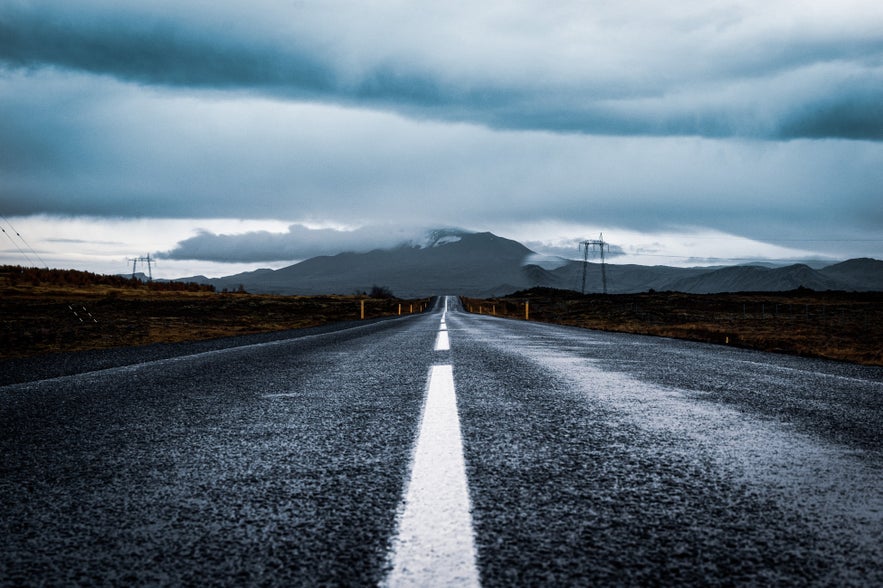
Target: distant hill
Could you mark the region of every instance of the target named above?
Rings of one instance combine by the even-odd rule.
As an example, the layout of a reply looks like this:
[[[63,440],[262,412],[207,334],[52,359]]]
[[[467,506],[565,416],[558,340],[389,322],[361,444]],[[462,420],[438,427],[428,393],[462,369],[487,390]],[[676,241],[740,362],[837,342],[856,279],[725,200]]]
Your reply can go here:
[[[351,252],[317,257],[277,270],[264,269],[213,279],[197,276],[181,280],[212,285],[219,291],[243,288],[253,293],[296,294],[350,294],[370,290],[374,285],[386,287],[399,297],[421,297],[442,294],[455,294],[476,297],[499,296],[538,286],[581,291],[584,267],[582,262],[562,259],[554,269],[547,269],[530,261],[537,255],[521,243],[486,232],[439,231],[426,243],[360,253]],[[606,264],[608,293],[627,293],[668,290],[695,293],[751,291],[784,291],[803,287],[815,290],[883,291],[883,260],[856,259],[818,269],[801,264],[784,267],[749,265],[718,268],[678,268],[674,267]],[[602,288],[601,265],[589,262],[585,267],[586,292],[600,292]]]
[[[828,266],[820,270],[821,274],[845,285],[845,289],[861,291],[883,291],[883,261],[867,258],[858,258]]]
[[[706,272],[696,276],[676,281],[670,285],[669,290],[691,293],[709,293],[751,291],[783,291],[792,290],[802,287],[814,290],[843,290],[844,284],[826,276],[806,265],[797,264],[790,266],[775,268],[752,266],[740,266],[728,267]]]

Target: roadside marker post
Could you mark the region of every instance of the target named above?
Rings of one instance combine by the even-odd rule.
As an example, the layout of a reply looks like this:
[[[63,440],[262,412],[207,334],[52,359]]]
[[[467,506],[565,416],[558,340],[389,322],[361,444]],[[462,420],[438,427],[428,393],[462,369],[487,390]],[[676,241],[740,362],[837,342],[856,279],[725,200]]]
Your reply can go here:
[[[363,320],[365,317],[365,303],[364,299],[359,302],[361,302],[360,307],[360,318]]]
[[[529,320],[529,301],[526,301],[525,304],[525,320]]]

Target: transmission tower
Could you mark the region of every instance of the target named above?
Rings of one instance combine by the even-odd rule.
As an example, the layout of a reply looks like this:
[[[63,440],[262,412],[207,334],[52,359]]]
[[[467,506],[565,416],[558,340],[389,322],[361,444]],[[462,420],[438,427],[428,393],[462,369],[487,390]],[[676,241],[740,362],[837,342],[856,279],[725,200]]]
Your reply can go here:
[[[602,232],[597,240],[588,240],[581,242],[580,246],[583,251],[583,256],[582,293],[585,294],[586,288],[586,273],[590,248],[593,252],[597,247],[600,252],[602,284],[603,293],[607,295],[607,282],[605,256],[605,247],[609,252],[609,244],[604,241]]]
[[[137,264],[141,262],[142,266],[146,263],[148,271],[148,281],[152,281],[152,263],[155,263],[155,260],[151,259],[149,252],[145,257],[127,258],[127,261],[131,261],[133,265],[132,268],[132,277],[134,280],[136,272]]]

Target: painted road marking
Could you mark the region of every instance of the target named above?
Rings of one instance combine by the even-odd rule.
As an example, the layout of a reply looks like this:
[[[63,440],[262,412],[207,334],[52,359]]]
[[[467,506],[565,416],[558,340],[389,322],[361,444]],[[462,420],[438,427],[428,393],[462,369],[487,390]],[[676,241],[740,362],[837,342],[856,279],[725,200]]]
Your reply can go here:
[[[449,338],[447,330],[440,330],[438,334],[435,344],[434,351],[447,351],[450,349],[450,345]]]
[[[431,370],[420,430],[414,454],[410,480],[399,512],[398,531],[392,547],[392,569],[385,582],[385,586],[480,586],[472,524],[470,503],[452,369],[452,365],[435,365]]]

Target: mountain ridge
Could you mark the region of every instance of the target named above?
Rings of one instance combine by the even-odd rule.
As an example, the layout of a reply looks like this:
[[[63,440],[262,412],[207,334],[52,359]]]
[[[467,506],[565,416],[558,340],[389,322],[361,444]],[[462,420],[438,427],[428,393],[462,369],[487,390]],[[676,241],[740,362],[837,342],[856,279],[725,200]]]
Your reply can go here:
[[[235,290],[241,287],[250,292],[273,294],[351,294],[370,290],[375,285],[386,287],[399,297],[416,297],[449,294],[479,297],[498,296],[537,286],[581,291],[584,270],[587,292],[600,292],[601,284],[601,264],[562,259],[557,268],[547,269],[530,260],[538,255],[519,242],[487,232],[475,233],[447,229],[432,232],[422,244],[408,243],[389,249],[377,249],[362,253],[348,252],[311,258],[277,270],[261,269],[219,278],[190,277],[177,280],[213,284],[217,290]],[[883,291],[883,261],[859,257],[815,270],[804,263],[773,268],[757,265],[742,265],[708,268],[606,264],[608,293],[632,293],[652,290],[706,293],[749,291],[785,291],[802,287],[817,290]]]

